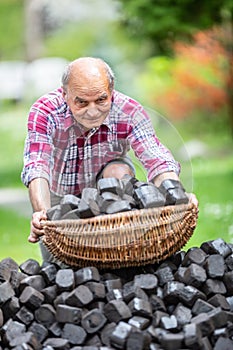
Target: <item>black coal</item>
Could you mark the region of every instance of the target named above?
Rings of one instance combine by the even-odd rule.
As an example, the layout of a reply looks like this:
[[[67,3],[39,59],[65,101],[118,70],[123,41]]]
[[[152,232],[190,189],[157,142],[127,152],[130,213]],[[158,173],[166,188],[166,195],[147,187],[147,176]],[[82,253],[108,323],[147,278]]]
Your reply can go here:
[[[67,349],[102,350],[115,349],[138,350],[146,349],[153,350],[163,349],[168,350],[185,349],[218,350],[233,349],[233,245],[219,239],[202,243],[201,248],[193,247],[186,252],[182,250],[160,264],[114,270],[99,270],[93,266],[77,269],[63,269],[54,264],[41,264],[30,258],[20,265],[10,258],[3,259],[0,263],[0,349],[30,350],[35,349],[53,350]]]

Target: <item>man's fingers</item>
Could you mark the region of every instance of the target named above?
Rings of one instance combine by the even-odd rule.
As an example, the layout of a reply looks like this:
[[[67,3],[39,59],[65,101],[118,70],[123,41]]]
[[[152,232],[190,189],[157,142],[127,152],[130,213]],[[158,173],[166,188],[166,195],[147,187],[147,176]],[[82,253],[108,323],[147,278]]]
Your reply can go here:
[[[33,213],[32,218],[32,226],[36,229],[40,230],[42,229],[41,222],[43,220],[47,220],[47,217],[45,211],[39,211],[41,212],[37,212]]]
[[[44,211],[39,211],[41,212],[37,212],[33,213],[31,223],[31,231],[29,236],[28,239],[29,242],[34,243],[38,242],[40,238],[44,233],[44,231],[41,224],[41,220],[45,220],[47,219],[46,212]]]
[[[188,193],[189,201],[193,203],[194,205],[198,207],[198,200],[195,194],[193,193]]]
[[[41,218],[41,212],[35,212],[34,214],[33,212],[32,221],[32,226],[37,229],[41,229],[41,222],[40,224]]]
[[[40,238],[44,233],[45,232],[41,229],[39,229],[35,228],[31,222],[31,229],[28,239],[29,242],[34,243],[38,242]]]
[[[32,243],[35,243],[39,241],[39,236],[32,232],[31,232],[28,238],[28,241]]]

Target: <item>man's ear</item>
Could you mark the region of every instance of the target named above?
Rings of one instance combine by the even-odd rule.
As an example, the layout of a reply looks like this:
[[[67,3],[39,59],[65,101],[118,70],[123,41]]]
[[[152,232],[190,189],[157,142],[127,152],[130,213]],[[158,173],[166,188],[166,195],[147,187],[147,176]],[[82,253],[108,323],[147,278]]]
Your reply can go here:
[[[65,101],[67,102],[67,93],[65,89],[64,88],[63,86],[62,88],[62,95]]]

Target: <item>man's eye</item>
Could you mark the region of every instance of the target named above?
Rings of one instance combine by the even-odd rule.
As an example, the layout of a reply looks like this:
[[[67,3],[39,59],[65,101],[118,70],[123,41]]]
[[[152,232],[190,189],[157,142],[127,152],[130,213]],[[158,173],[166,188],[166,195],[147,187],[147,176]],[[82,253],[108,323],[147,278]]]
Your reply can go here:
[[[99,98],[97,101],[97,103],[101,103],[100,104],[105,102],[106,101],[106,97],[101,97],[103,98]]]
[[[85,101],[79,100],[77,100],[75,101],[76,105],[77,105],[82,107],[87,105],[87,102]]]

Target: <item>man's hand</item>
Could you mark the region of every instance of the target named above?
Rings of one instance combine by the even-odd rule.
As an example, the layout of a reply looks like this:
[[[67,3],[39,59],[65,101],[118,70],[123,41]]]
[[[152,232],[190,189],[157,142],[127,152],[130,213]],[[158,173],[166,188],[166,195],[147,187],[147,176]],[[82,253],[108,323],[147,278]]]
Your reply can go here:
[[[189,201],[193,203],[197,208],[198,206],[198,200],[195,194],[193,193],[186,193],[189,198]]]
[[[159,175],[155,178],[154,179],[154,183],[158,188],[161,185],[164,180],[173,180],[180,181],[180,180],[177,174],[173,172],[166,172]],[[195,195],[194,193],[189,193],[185,192],[185,193],[188,197],[189,198],[189,202],[193,203],[197,208],[198,206],[198,200]]]
[[[41,210],[43,211],[34,212],[32,216],[31,225],[30,236],[29,234],[28,240],[29,242],[34,243],[38,242],[40,238],[44,233],[44,231],[41,225],[41,221],[43,220],[47,220],[46,212],[45,210]]]

